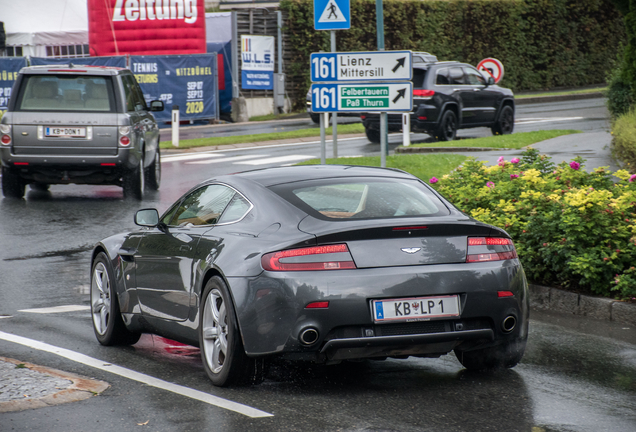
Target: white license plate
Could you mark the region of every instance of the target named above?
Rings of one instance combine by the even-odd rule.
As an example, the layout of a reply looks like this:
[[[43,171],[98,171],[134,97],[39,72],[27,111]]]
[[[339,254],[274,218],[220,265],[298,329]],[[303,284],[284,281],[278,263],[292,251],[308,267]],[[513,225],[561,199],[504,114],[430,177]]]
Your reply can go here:
[[[396,322],[400,321],[411,322],[427,320],[433,318],[460,316],[459,299],[458,295],[452,295],[448,296],[424,297],[380,300],[374,300],[372,303],[374,322]]]
[[[86,137],[86,128],[82,127],[75,128],[71,127],[45,127],[45,135],[48,137],[75,137],[82,138]]]

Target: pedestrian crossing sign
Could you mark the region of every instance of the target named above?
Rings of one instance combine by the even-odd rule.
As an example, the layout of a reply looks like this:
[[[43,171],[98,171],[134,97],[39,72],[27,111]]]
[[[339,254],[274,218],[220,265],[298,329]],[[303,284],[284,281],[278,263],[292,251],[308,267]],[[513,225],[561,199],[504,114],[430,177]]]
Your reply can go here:
[[[314,26],[315,30],[335,30],[350,29],[350,0],[314,0]]]

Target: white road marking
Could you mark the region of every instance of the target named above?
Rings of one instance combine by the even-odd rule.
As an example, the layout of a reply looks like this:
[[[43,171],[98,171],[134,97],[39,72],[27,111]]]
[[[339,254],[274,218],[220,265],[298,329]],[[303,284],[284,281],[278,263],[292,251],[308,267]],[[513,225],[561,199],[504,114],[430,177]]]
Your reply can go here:
[[[557,118],[552,118],[534,119],[536,118],[528,119],[519,119],[515,121],[515,124],[531,124],[536,123],[557,122],[577,120],[581,120],[585,118],[583,117],[577,117],[561,118],[555,117]]]
[[[42,351],[54,354],[81,364],[120,376],[184,396],[253,418],[271,417],[274,415],[255,408],[225,399],[203,392],[169,382],[138,372],[66,349],[58,347],[35,340],[0,331],[0,339],[19,344]]]
[[[8,315],[0,315],[0,319],[7,318],[12,318],[12,316]]]
[[[205,158],[209,158],[220,157],[221,155],[216,154],[212,154],[207,152],[203,153],[189,154],[182,154],[162,156],[161,159],[162,162],[169,162],[189,160],[193,160]]]
[[[226,158],[214,159],[203,160],[188,162],[184,162],[189,165],[196,164],[203,164],[222,163],[248,159],[260,158],[270,156],[268,155],[242,155],[244,156],[224,157]],[[213,156],[219,156],[218,154]]]
[[[18,312],[36,313],[41,314],[62,313],[69,312],[90,310],[90,306],[86,305],[64,305],[66,306],[61,306],[42,308],[31,309],[27,309],[19,310]]]
[[[311,159],[315,158],[315,156],[309,155],[289,155],[287,156],[275,157],[263,159],[243,161],[244,162],[235,162],[235,164],[244,165],[251,165],[253,166],[269,164],[277,164],[281,163]]]

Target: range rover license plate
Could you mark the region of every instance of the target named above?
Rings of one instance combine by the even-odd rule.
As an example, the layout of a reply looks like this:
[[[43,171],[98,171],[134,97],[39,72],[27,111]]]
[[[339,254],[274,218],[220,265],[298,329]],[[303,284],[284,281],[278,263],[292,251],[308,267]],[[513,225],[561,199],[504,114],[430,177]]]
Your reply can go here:
[[[451,295],[449,296],[421,297],[396,299],[374,300],[372,304],[374,322],[378,323],[385,322],[412,322],[428,320],[432,318],[460,316],[459,299],[458,295]]]
[[[86,128],[82,127],[45,127],[45,135],[48,137],[63,137],[82,138],[86,137]]]

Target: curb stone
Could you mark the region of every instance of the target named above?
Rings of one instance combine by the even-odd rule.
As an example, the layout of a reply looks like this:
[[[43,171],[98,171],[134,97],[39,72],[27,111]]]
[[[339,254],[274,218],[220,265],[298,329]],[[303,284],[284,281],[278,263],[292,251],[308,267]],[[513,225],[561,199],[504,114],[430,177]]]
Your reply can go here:
[[[636,325],[636,304],[628,303],[611,299],[583,295],[559,289],[532,284],[528,284],[530,305],[532,309],[542,310],[546,310],[587,317],[600,320],[611,321],[632,325]]]
[[[23,390],[21,381],[26,371],[38,385],[31,384],[27,392],[45,394],[41,397],[27,397],[30,395],[15,395],[10,400],[0,402],[0,413],[12,412],[45,407],[83,400],[87,399],[106,390],[110,385],[106,382],[87,378],[71,373],[23,362],[5,357],[0,357],[0,363],[15,365],[16,372],[13,377],[8,378],[9,386]],[[57,392],[51,393],[50,384],[46,381],[55,381]]]

